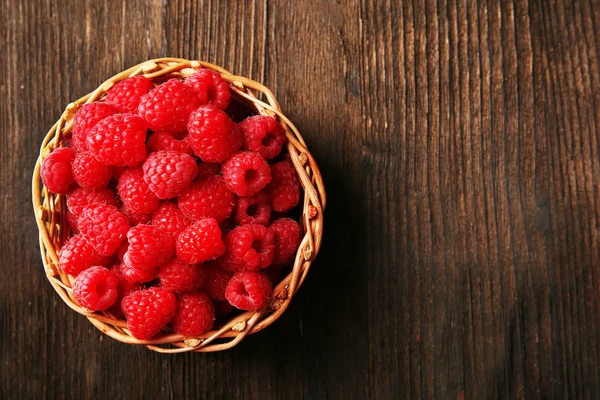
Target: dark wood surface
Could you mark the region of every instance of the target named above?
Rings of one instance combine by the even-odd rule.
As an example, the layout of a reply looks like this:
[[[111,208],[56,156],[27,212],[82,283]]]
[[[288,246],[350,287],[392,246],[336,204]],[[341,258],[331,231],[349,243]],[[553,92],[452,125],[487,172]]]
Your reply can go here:
[[[600,2],[593,0],[494,0],[210,1],[110,1],[6,0],[0,7],[0,96],[1,260],[0,299],[1,370],[0,399],[194,398],[287,399],[531,399],[600,398],[600,278],[599,274],[600,170]],[[30,177],[42,138],[69,102],[89,92],[108,77],[143,60],[164,55],[208,60],[266,84],[275,92],[285,112],[300,129],[322,169],[329,195],[324,245],[307,281],[284,316],[266,331],[249,338],[233,350],[215,354],[162,355],[111,340],[65,306],[46,281],[38,252],[38,238],[30,200]]]

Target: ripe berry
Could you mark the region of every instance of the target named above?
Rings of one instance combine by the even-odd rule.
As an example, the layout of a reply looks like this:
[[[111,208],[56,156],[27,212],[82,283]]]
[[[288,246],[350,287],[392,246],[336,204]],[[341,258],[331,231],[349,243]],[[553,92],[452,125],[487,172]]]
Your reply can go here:
[[[201,69],[186,79],[184,83],[193,89],[197,94],[201,104],[206,104],[208,103],[222,110],[224,110],[229,105],[230,99],[230,92],[228,83],[224,80],[220,74],[215,71],[207,69]]]
[[[110,104],[102,102],[93,102],[84,105],[78,109],[73,119],[72,134],[70,144],[78,151],[86,150],[87,148],[86,140],[89,132],[97,123],[109,116],[116,114],[117,110]]]
[[[198,336],[203,334],[208,331],[213,327],[215,318],[215,309],[209,297],[205,293],[199,292],[179,295],[177,299],[177,312],[172,324],[175,332],[185,336]]]
[[[272,210],[279,212],[284,212],[289,210],[296,206],[299,202],[300,198],[299,183],[296,171],[289,160],[284,160],[271,166],[272,182],[265,188],[265,192],[270,197]]]
[[[193,220],[199,220],[205,218],[214,218],[220,223],[230,216],[235,203],[235,196],[226,186],[225,182],[221,176],[213,176],[197,181],[179,195],[178,200],[179,209],[189,218]]]
[[[232,276],[232,274],[222,269],[214,262],[205,263],[205,279],[203,288],[210,298],[215,300],[222,301],[226,300],[225,295],[225,290],[228,283]]]
[[[130,226],[127,218],[121,213],[114,206],[100,203],[94,203],[84,208],[79,218],[78,223],[81,234],[97,251],[106,256],[114,254],[126,236]]]
[[[231,305],[239,309],[246,310],[256,310],[261,308],[266,302],[271,295],[272,291],[271,281],[263,274],[258,272],[245,271],[247,272],[239,272],[234,275],[229,282],[226,289],[226,298]]]
[[[51,192],[57,194],[66,194],[69,190],[73,182],[73,178],[71,169],[71,165],[74,155],[73,151],[68,148],[56,148],[43,160],[40,173],[43,184]]]
[[[128,166],[132,167],[137,165],[146,157],[146,146],[145,146],[147,127],[146,122],[138,116],[131,114],[117,114],[106,118],[96,124],[89,132],[86,141],[88,149],[95,157],[99,161],[107,165],[120,166]]]
[[[290,262],[294,259],[297,250],[301,241],[301,227],[297,222],[289,218],[281,218],[274,221],[270,226],[274,234],[274,242],[275,248],[273,260],[273,265],[276,266],[284,265]]]
[[[174,255],[175,251],[174,239],[169,235],[162,232],[155,227],[150,225],[138,225],[131,228],[127,234],[129,246],[124,258],[125,263],[130,267],[138,269],[149,270],[153,270],[166,262]]]
[[[171,79],[166,82],[158,86],[142,97],[138,109],[139,115],[147,121],[151,130],[156,132],[161,131],[179,132],[185,131],[189,115],[202,104],[194,91],[177,79]]]
[[[226,253],[218,261],[220,266],[225,269],[232,272],[246,270],[254,270],[268,267],[272,262],[275,248],[273,231],[263,225],[251,224],[236,227],[225,236]]]
[[[159,271],[159,267],[151,270],[146,270],[132,267],[127,264],[128,256],[126,252],[123,258],[122,269],[123,278],[129,282],[134,283],[142,283],[149,282],[157,278]]]
[[[75,216],[79,216],[85,207],[92,204],[97,203],[112,205],[116,207],[118,202],[114,194],[111,190],[106,188],[96,189],[77,188],[66,194],[67,202],[67,206],[70,212]]]
[[[119,179],[117,187],[117,192],[121,200],[126,207],[135,213],[144,214],[151,213],[158,208],[160,201],[150,189],[144,178],[144,174],[142,168],[132,168],[124,171]]]
[[[182,139],[178,139],[176,135],[172,133],[163,131],[150,135],[147,142],[147,146],[153,151],[166,150],[172,151],[176,151],[194,156],[194,153],[189,144],[187,133]]]
[[[227,187],[239,196],[244,197],[249,197],[254,195],[266,186],[271,180],[271,171],[269,166],[262,156],[256,153],[244,151],[235,154],[223,165],[222,171]]]
[[[120,113],[136,113],[142,96],[144,95],[153,89],[154,85],[151,80],[143,76],[133,76],[125,79],[113,86],[108,92],[105,99],[106,103],[112,104]]]
[[[272,117],[261,115],[256,115],[248,118],[240,123],[239,127],[243,135],[245,145],[249,150],[257,152],[266,159],[270,159],[275,157],[280,153],[286,138],[282,126]]]
[[[161,267],[158,275],[162,287],[175,293],[185,293],[199,290],[203,285],[205,278],[205,271],[203,265],[190,265],[185,263],[175,258]]]
[[[84,236],[78,234],[70,238],[62,247],[59,254],[59,267],[66,273],[76,277],[78,275],[83,271],[93,266],[107,266],[111,263],[111,258],[102,255],[89,244],[83,237]]]
[[[236,124],[222,111],[211,105],[206,105],[200,107],[190,115],[187,127],[189,133],[188,140],[195,154],[206,162],[211,162],[222,163],[242,147],[243,143],[242,135]]]
[[[111,306],[116,301],[118,294],[118,279],[114,273],[102,266],[94,266],[82,272],[75,278],[72,288],[73,294],[78,303],[86,309],[94,311],[105,310]]]
[[[271,211],[270,201],[265,193],[261,192],[252,197],[239,197],[236,202],[232,215],[233,221],[240,225],[255,224],[267,225],[270,219]]]
[[[153,225],[164,233],[171,235],[176,240],[180,233],[192,223],[192,221],[186,217],[176,205],[170,202],[163,202],[156,211],[152,214],[152,225]]]
[[[152,213],[144,214],[137,213],[133,211],[126,206],[122,205],[119,210],[128,218],[131,226],[134,226],[142,224],[150,224],[152,217]]]
[[[199,221],[189,226],[177,237],[176,248],[177,257],[184,262],[190,264],[195,264],[214,259],[222,255],[225,251],[225,247],[221,237],[221,233],[216,219],[208,218]]]
[[[138,339],[143,340],[151,339],[157,334],[172,320],[176,313],[176,298],[174,294],[160,287],[151,287],[151,288],[134,292],[125,297],[121,303],[124,314],[126,316],[128,328],[133,336]]]
[[[72,172],[75,182],[80,186],[86,188],[102,188],[107,186],[112,176],[112,168],[97,161],[93,155],[86,151],[81,151],[75,155],[72,164]]]
[[[174,151],[159,151],[150,154],[143,164],[144,179],[151,191],[160,199],[167,199],[176,196],[192,182],[198,171],[195,159],[191,156],[187,154]]]

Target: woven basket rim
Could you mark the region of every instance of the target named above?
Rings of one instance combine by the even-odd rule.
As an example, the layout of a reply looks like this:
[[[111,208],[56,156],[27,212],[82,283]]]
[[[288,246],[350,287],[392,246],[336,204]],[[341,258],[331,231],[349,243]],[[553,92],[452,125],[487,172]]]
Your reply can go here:
[[[304,281],[321,246],[323,227],[323,213],[326,202],[325,189],[320,171],[315,160],[308,150],[300,133],[290,120],[282,113],[281,108],[272,92],[262,84],[244,77],[234,75],[221,67],[207,62],[177,58],[159,58],[143,62],[117,74],[103,82],[97,89],[68,105],[57,122],[52,127],[43,140],[32,178],[32,198],[35,216],[39,231],[40,250],[46,275],[53,288],[69,307],[87,318],[98,329],[109,336],[124,343],[142,345],[160,353],[207,352],[226,350],[236,345],[246,336],[264,329],[280,317],[289,305],[294,295]],[[301,221],[305,233],[297,252],[291,272],[274,288],[271,300],[260,310],[244,312],[232,318],[219,328],[197,337],[188,337],[178,334],[164,334],[149,340],[140,340],[133,337],[127,329],[126,322],[107,312],[91,312],[78,305],[71,292],[72,277],[62,272],[58,267],[58,249],[71,235],[66,219],[66,205],[65,196],[52,194],[41,184],[40,169],[42,161],[54,148],[61,147],[61,140],[70,133],[75,112],[84,104],[100,100],[113,85],[126,78],[139,75],[154,79],[167,75],[174,77],[185,77],[202,68],[218,71],[228,83],[233,96],[255,108],[258,114],[273,116],[278,119],[285,131],[288,140],[286,148],[304,190]],[[258,98],[257,93],[263,94],[265,101]]]

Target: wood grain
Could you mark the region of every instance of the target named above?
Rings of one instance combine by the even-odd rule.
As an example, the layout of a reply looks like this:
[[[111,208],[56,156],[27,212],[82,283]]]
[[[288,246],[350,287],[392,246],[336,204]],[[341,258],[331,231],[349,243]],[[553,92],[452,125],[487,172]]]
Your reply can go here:
[[[5,276],[0,280],[1,398],[108,398],[389,399],[600,398],[599,224],[600,144],[600,1],[543,0],[429,0],[271,1],[159,0],[113,1],[5,0],[0,15],[0,173],[2,188],[0,260]],[[164,356],[105,338],[83,318],[68,310],[46,282],[38,253],[37,234],[30,204],[30,175],[43,136],[69,101],[91,91],[106,78],[147,58],[170,56],[207,60],[270,86],[320,162],[329,197],[323,250],[290,310],[277,323],[227,353]]]

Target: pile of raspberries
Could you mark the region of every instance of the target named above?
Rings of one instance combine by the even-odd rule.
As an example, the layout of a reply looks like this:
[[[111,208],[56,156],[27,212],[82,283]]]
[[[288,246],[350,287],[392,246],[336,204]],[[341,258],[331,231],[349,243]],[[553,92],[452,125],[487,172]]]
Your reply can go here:
[[[256,115],[234,123],[235,102],[230,102],[230,86],[217,72],[202,68],[184,80],[175,78],[157,85],[144,76],[129,77],[112,87],[103,101],[89,103],[78,109],[73,121],[72,134],[66,147],[57,148],[42,161],[41,179],[49,192],[66,195],[68,222],[74,234],[59,252],[59,268],[74,277],[72,292],[80,306],[92,311],[106,310],[116,316],[126,318],[129,331],[138,339],[151,339],[170,324],[173,331],[187,337],[199,336],[212,329],[216,318],[231,313],[234,309],[257,310],[266,304],[283,267],[293,261],[301,240],[302,230],[299,223],[285,215],[300,202],[300,184],[297,174],[286,154],[280,154],[286,140],[283,128],[273,117]]]

